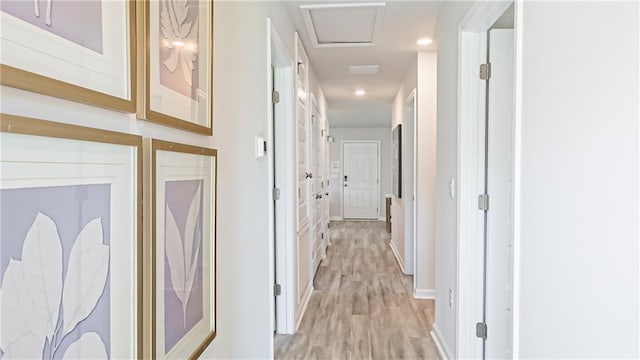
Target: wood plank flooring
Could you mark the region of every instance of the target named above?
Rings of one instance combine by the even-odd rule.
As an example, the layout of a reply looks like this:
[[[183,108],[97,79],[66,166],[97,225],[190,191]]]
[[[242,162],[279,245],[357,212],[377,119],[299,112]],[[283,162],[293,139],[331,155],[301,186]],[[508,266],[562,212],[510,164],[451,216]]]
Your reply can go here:
[[[389,245],[389,235],[385,230],[385,222],[332,222],[330,228],[331,244],[314,280],[314,290],[298,332],[293,335],[275,335],[275,359],[439,359],[435,345],[429,335],[433,323],[434,305],[433,300],[418,300],[412,298],[412,278],[402,274]]]

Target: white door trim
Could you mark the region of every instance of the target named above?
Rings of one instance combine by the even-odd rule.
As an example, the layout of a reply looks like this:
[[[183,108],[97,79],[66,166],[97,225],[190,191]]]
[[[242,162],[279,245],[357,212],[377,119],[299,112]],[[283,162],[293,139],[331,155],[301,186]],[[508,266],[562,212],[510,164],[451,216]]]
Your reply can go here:
[[[271,271],[269,287],[270,291],[269,301],[272,314],[271,321],[275,320],[271,327],[278,333],[294,334],[295,300],[295,282],[294,245],[296,234],[296,192],[295,155],[294,82],[294,60],[288,52],[281,37],[269,18],[267,18],[267,72],[268,76],[266,93],[267,109],[268,179],[267,183],[269,195],[269,257],[270,269],[276,269],[276,275]],[[282,120],[274,127],[271,92],[275,83],[276,88],[280,89],[280,107]],[[282,292],[276,301],[273,286],[276,282],[281,285]],[[277,185],[280,190],[280,199],[274,205],[273,190]],[[276,164],[273,154],[276,154],[279,166],[276,173]],[[275,77],[271,77],[272,67],[276,68]],[[277,137],[278,143],[273,142]]]
[[[411,244],[413,248],[413,264],[412,268],[413,282],[413,293],[415,298],[417,288],[418,278],[417,265],[418,257],[416,256],[417,252],[417,206],[416,199],[418,198],[417,193],[417,145],[418,122],[417,119],[417,91],[415,87],[410,93],[405,102],[405,105],[409,105],[413,100],[413,114],[412,119],[413,123],[412,127],[413,137],[413,148],[411,149],[413,162],[411,165],[413,170],[412,175],[413,179],[412,184],[412,197],[413,195],[412,204],[413,202],[412,208],[413,210],[411,215],[412,219],[412,227],[413,225]],[[406,245],[406,238],[405,240],[405,247]]]
[[[484,193],[484,138],[485,88],[484,82],[478,81],[478,66],[486,61],[486,32],[514,1],[505,0],[493,2],[476,2],[460,23],[458,33],[458,167],[457,229],[458,271],[456,302],[456,358],[482,358],[482,340],[475,336],[475,323],[482,321],[483,297],[483,265],[484,219],[483,212],[477,209],[477,195]],[[518,358],[517,337],[518,302],[517,297],[519,283],[518,266],[520,201],[519,193],[520,181],[519,171],[520,161],[521,86],[521,26],[518,26],[522,18],[520,13],[516,18],[515,34],[516,42],[515,112],[514,135],[514,219],[514,290],[513,327],[514,331],[513,356]],[[520,3],[515,2],[516,15],[521,11]]]
[[[340,150],[341,154],[340,157],[342,164],[341,178],[339,180],[341,183],[341,190],[342,194],[341,209],[342,219],[345,219],[344,214],[344,204],[345,198],[343,182],[344,180],[344,147],[345,143],[376,143],[378,148],[377,157],[377,165],[378,169],[377,194],[376,196],[377,200],[377,209],[376,220],[380,219],[380,188],[381,162],[380,164],[381,140],[341,140]],[[349,221],[356,221],[359,219],[349,219]]]

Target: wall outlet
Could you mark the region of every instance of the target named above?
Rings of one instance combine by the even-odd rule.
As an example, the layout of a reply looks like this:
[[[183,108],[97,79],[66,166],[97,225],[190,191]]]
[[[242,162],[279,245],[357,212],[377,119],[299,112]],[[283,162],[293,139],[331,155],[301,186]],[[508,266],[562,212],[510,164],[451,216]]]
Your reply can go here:
[[[454,298],[453,293],[453,289],[449,288],[449,293],[448,291],[449,297],[449,304],[450,308],[453,308],[453,304]]]

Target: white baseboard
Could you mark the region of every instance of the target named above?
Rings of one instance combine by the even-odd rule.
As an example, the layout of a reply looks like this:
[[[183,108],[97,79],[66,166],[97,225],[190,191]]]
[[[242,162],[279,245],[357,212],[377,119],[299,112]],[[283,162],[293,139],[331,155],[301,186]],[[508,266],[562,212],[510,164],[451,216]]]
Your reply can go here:
[[[414,294],[414,298],[419,299],[433,299],[435,300],[436,293],[435,289],[416,289]]]
[[[436,324],[434,324],[433,329],[430,333],[431,337],[435,344],[439,354],[442,359],[443,360],[453,359],[451,353],[446,345],[446,343],[442,337],[438,328]]]
[[[342,221],[343,219],[343,217],[339,216],[330,216],[329,219],[329,221]]]
[[[313,286],[311,285],[306,290],[302,300],[302,305],[299,312],[297,313],[295,327],[295,332],[297,332],[299,328],[301,322],[306,311],[307,306],[311,297],[311,295],[313,291]]]
[[[404,263],[399,255],[398,251],[395,246],[392,240],[389,243],[390,248],[391,248],[394,255],[400,267],[403,274],[405,273],[405,270]]]

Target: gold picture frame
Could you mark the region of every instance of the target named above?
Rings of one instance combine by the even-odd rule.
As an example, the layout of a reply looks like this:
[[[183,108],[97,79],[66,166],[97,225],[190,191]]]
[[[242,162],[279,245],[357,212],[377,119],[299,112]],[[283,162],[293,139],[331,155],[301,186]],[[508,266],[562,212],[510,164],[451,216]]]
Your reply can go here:
[[[123,52],[128,54],[128,70],[124,75],[128,77],[128,83],[126,87],[128,98],[113,95],[86,87],[7,64],[0,64],[0,84],[36,93],[117,111],[132,113],[136,112],[136,98],[137,94],[136,39],[135,31],[136,27],[135,0],[124,0],[117,2],[111,2],[110,7],[114,4],[123,4],[126,12],[126,28],[128,43]],[[6,48],[2,51],[18,53]],[[107,27],[106,21],[102,21],[103,27]],[[18,22],[26,26],[30,26],[25,22]],[[11,17],[2,12],[3,17]],[[92,62],[88,57],[84,62]]]
[[[137,118],[155,123],[209,136],[213,135],[213,91],[214,1],[206,0],[192,0],[198,4],[207,6],[206,10],[196,7],[197,20],[187,19],[187,16],[193,16],[194,11],[185,10],[183,22],[191,20],[190,29],[199,29],[195,33],[195,45],[189,42],[189,34],[187,38],[176,35],[176,39],[162,38],[169,33],[176,34],[179,30],[166,30],[163,26],[170,23],[174,26],[182,26],[178,23],[167,20],[163,25],[165,11],[170,8],[175,12],[175,7],[169,7],[164,0],[139,0],[137,5],[138,67],[138,83],[142,85],[138,89]],[[165,55],[176,60],[170,64],[174,67],[168,72],[169,59],[161,59]],[[195,81],[199,84],[206,82],[205,90],[194,85]],[[204,25],[199,20],[203,14],[208,17]],[[198,49],[187,54],[182,53],[190,48]],[[198,36],[204,32],[208,38],[202,39]],[[172,55],[167,55],[162,51],[170,51]],[[180,81],[180,73],[184,79]],[[166,17],[173,19],[171,14]],[[191,77],[185,75],[190,72]]]
[[[145,195],[146,213],[145,270],[150,280],[145,288],[145,303],[148,307],[146,313],[145,358],[162,359],[197,359],[217,335],[217,238],[216,234],[217,220],[217,150],[153,139],[144,139],[145,163],[145,183],[149,184]],[[178,241],[177,252],[183,255],[173,261],[183,261],[179,269],[199,267],[201,271],[193,270],[191,284],[182,287],[189,294],[181,309],[176,307],[182,300],[178,294],[176,279],[188,279],[189,270],[175,276],[169,253],[170,242],[169,225],[174,223]],[[184,202],[183,211],[173,204],[171,198]],[[168,278],[164,277],[167,272],[172,275]],[[190,233],[191,245],[187,245]],[[199,232],[200,236],[199,244],[196,239]],[[171,303],[177,311],[171,311]],[[196,315],[188,320],[190,313]],[[177,230],[184,225],[184,231]],[[175,315],[175,319],[165,317]],[[169,335],[167,329],[175,333]],[[191,233],[189,223],[193,224]],[[197,291],[200,284],[202,289]]]
[[[105,264],[104,287],[100,292],[80,290],[83,306],[94,301],[92,311],[75,320],[77,324],[90,324],[75,342],[80,343],[84,336],[90,334],[96,339],[109,333],[109,356],[116,358],[142,358],[144,334],[143,299],[143,145],[141,136],[132,135],[0,113],[0,130],[2,153],[0,160],[3,172],[0,184],[3,191],[21,191],[33,197],[34,191],[57,191],[61,189],[84,188],[79,194],[86,194],[84,189],[92,187],[108,187],[105,210],[109,219],[99,218],[100,225],[109,224],[103,228],[106,242],[100,241],[90,246],[107,247]],[[66,273],[61,303],[63,311],[68,307],[64,293],[73,293],[73,281],[69,281],[74,251],[88,225],[86,225],[76,239],[70,254],[62,256]],[[102,303],[107,303],[109,329],[100,333],[94,329],[96,322],[105,321],[98,313],[98,306]],[[87,212],[96,196],[82,195],[78,209],[81,218],[93,218]],[[78,262],[75,268],[92,274],[91,261]],[[96,350],[96,346],[89,346],[85,343],[84,350],[82,345],[74,348],[76,357],[83,357],[81,351]],[[58,333],[69,327],[65,316],[65,326],[56,327],[55,337],[72,335],[74,331]],[[42,207],[37,212],[55,219],[61,217]],[[115,283],[131,289],[130,293],[113,291]],[[97,275],[83,287],[95,286]],[[60,242],[69,241],[69,237],[60,232]],[[91,293],[99,295],[98,300],[88,300]],[[0,204],[10,201],[4,192]],[[92,255],[87,252],[78,250],[82,257]],[[113,316],[115,309],[122,311],[119,316]],[[71,351],[72,345],[65,349],[65,355]],[[118,246],[119,251],[112,251],[112,246]],[[102,158],[103,162],[96,162],[95,158]],[[27,261],[23,251],[22,262]],[[40,355],[44,349],[35,349]],[[3,247],[9,242],[2,239]],[[8,328],[3,323],[3,332]],[[39,167],[36,171],[29,167]]]

